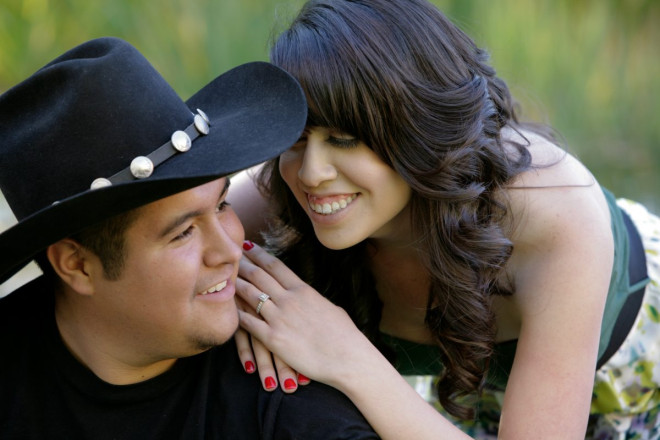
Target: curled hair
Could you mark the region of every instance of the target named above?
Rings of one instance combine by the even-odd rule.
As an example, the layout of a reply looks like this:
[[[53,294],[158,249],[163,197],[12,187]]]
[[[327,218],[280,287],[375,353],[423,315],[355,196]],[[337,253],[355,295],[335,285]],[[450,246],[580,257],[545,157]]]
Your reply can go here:
[[[443,366],[438,387],[439,400],[447,411],[461,418],[474,418],[474,410],[463,398],[477,396],[483,387],[495,343],[496,327],[491,305],[492,295],[513,293],[496,284],[513,249],[503,225],[509,209],[499,191],[518,174],[531,167],[531,157],[525,145],[508,142],[505,149],[501,135],[503,127],[532,129],[544,135],[540,128],[519,123],[509,90],[488,63],[488,55],[426,0],[314,0],[307,3],[287,30],[278,37],[271,48],[271,61],[296,76],[309,98],[309,125],[338,128],[364,141],[383,161],[399,173],[412,190],[410,221],[431,280],[425,322],[440,350]],[[280,177],[277,158],[266,166],[261,176],[261,187],[280,203],[277,214],[279,221],[266,239],[312,285],[350,313],[356,323],[377,345],[381,306],[373,286],[372,276],[361,262],[365,257],[364,243],[341,251],[325,249],[316,239],[308,219]]]

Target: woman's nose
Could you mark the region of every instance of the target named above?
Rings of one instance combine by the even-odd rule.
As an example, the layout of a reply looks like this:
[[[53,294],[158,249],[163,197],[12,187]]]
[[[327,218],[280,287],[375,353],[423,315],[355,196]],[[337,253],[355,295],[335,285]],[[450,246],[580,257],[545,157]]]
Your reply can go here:
[[[303,159],[297,175],[303,184],[309,187],[316,187],[327,181],[337,178],[337,171],[332,160],[332,152],[331,147],[324,145],[323,141],[317,136],[310,136],[303,154]]]

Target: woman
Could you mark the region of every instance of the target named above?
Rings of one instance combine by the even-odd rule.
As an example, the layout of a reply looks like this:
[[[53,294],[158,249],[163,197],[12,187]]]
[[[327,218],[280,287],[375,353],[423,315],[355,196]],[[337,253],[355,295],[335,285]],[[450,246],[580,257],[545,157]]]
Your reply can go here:
[[[295,146],[264,167],[259,177],[264,198],[274,204],[276,217],[265,241],[304,282],[274,257],[246,242],[239,292],[252,312],[241,312],[241,324],[255,339],[254,353],[265,385],[275,386],[273,367],[261,344],[273,353],[285,389],[296,389],[289,366],[308,377],[336,387],[349,396],[383,438],[585,438],[657,438],[660,434],[660,367],[655,366],[660,353],[658,240],[660,221],[635,202],[615,200],[577,159],[561,149],[550,128],[519,121],[507,86],[487,63],[487,54],[425,0],[324,0],[308,2],[290,27],[274,43],[270,60],[294,75],[306,91],[309,108],[307,130]],[[255,361],[243,337],[241,359],[249,366]],[[433,411],[404,380],[404,376],[428,400],[443,411]]]

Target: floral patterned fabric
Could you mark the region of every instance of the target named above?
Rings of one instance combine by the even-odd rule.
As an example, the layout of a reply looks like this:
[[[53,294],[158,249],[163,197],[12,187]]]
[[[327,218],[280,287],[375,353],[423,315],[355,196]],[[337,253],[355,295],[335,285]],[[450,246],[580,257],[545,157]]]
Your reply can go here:
[[[649,213],[644,206],[626,199],[619,199],[618,204],[632,219],[641,236],[647,262],[647,270],[650,281],[646,288],[642,305],[630,333],[619,349],[596,373],[588,436],[597,440],[660,439],[660,218]]]

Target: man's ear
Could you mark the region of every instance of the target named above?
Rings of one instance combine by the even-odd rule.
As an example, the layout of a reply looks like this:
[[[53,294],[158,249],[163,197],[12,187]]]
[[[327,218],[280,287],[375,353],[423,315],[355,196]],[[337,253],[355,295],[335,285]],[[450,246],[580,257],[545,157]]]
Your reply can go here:
[[[77,293],[85,295],[94,295],[94,290],[93,276],[94,271],[92,258],[94,257],[91,253],[76,241],[67,237],[49,246],[47,250],[47,257],[58,276]]]

